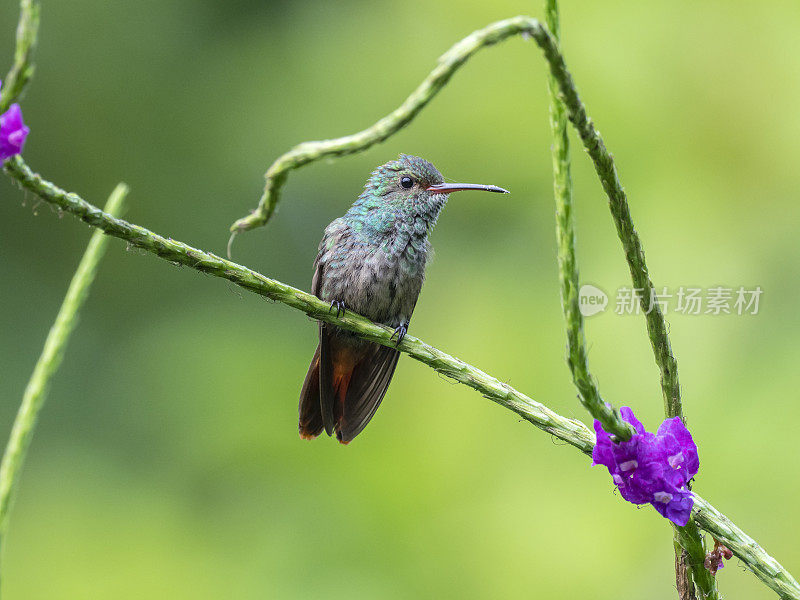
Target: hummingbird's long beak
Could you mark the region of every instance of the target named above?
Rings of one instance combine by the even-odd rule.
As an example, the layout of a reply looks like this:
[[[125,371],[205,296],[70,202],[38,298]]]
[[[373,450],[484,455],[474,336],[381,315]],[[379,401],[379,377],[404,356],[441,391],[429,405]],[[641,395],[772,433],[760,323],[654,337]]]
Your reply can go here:
[[[507,194],[509,191],[493,185],[488,185],[464,183],[444,183],[429,186],[426,190],[430,193],[437,194],[448,194],[455,191],[474,190],[484,191]]]

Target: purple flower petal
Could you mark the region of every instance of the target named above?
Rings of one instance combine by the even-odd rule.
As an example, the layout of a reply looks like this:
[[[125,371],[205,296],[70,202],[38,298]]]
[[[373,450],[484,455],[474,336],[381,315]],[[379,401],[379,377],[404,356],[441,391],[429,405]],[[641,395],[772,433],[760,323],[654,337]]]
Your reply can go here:
[[[699,471],[699,460],[696,446],[690,433],[680,418],[676,417],[665,420],[659,428],[656,436],[663,438],[666,444],[673,448],[678,448],[683,456],[683,460],[679,468],[685,469],[688,475],[687,481],[693,477]],[[678,452],[673,452],[673,456]]]
[[[690,492],[681,492],[680,496],[675,497],[667,503],[661,505],[664,506],[664,513],[656,505],[656,509],[665,517],[677,525],[684,526],[687,524],[690,517],[694,501]]]
[[[20,107],[16,103],[11,105],[9,109],[0,116],[0,162],[14,155],[21,153],[27,136],[29,132],[29,128],[24,124]]]
[[[602,429],[599,421],[595,421],[594,425],[596,436],[596,443],[592,453],[593,465],[606,465],[611,473],[615,467],[615,463],[612,452],[612,446],[609,434]]]
[[[645,434],[645,429],[641,422],[636,418],[632,410],[628,407],[622,407],[620,410],[620,414],[623,420],[633,425],[638,434]]]
[[[617,485],[623,498],[629,502],[639,505],[651,502],[652,498],[652,494],[649,493],[648,490],[639,485],[637,480],[633,477],[627,478],[622,477],[622,482]]]

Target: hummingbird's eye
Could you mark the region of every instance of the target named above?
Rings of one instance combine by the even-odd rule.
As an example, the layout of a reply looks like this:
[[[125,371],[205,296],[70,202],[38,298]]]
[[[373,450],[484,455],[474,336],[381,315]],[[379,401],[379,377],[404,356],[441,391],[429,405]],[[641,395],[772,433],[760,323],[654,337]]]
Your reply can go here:
[[[412,178],[408,176],[403,176],[400,180],[400,184],[404,189],[409,189],[414,186],[414,182]]]

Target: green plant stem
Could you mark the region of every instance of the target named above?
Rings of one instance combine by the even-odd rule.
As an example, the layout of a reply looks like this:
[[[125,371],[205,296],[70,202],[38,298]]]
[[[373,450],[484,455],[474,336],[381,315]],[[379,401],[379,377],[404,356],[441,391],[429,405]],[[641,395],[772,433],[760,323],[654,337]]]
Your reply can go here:
[[[77,323],[78,314],[86,299],[109,240],[101,231],[95,231],[73,277],[56,319],[46,339],[43,350],[25,390],[0,466],[0,546],[4,542],[10,509],[25,457],[36,424],[37,418],[46,397],[50,381],[60,365],[64,350]],[[109,197],[105,210],[110,215],[119,214],[122,210],[128,187],[120,183]]]
[[[230,261],[192,247],[182,242],[163,237],[144,228],[109,215],[72,193],[67,193],[33,173],[20,157],[14,157],[5,162],[5,171],[23,187],[45,201],[112,235],[176,264],[183,265],[230,281],[250,291],[300,310],[315,319],[325,321],[354,332],[362,338],[387,346],[395,347],[396,341],[392,339],[393,330],[349,311],[337,316],[328,304],[311,295]],[[591,454],[595,436],[582,422],[564,417],[484,372],[407,334],[396,348],[441,373],[478,391],[486,398],[514,412],[543,430],[575,447],[585,454]],[[739,528],[699,496],[695,496],[695,518],[699,524],[732,550],[763,582],[784,597],[800,600],[800,586],[784,568]]]
[[[720,512],[705,499],[695,494],[695,503],[693,509],[693,517],[699,526],[730,549],[754,574],[771,588],[782,598],[796,599],[800,593],[800,587],[795,579],[772,557],[767,554],[754,540],[738,527],[726,516]]]
[[[436,67],[401,106],[369,128],[355,134],[335,139],[302,143],[278,158],[267,171],[264,192],[256,210],[236,222],[230,229],[234,234],[266,224],[273,213],[289,171],[327,157],[348,155],[365,149],[385,139],[409,123],[449,80],[458,68],[480,49],[519,34],[531,36],[543,52],[551,73],[551,87],[572,122],[593,162],[607,196],[616,228],[624,249],[634,286],[643,290],[641,302],[646,318],[648,332],[661,375],[662,391],[669,415],[681,416],[679,386],[676,362],[672,353],[663,315],[657,303],[650,307],[650,300],[653,289],[640,240],[634,228],[625,193],[619,180],[613,159],[606,149],[602,139],[589,118],[553,36],[538,20],[529,17],[519,16],[494,23],[465,37],[441,57]],[[562,291],[566,291],[565,308],[570,341],[569,360],[575,382],[585,406],[611,432],[626,440],[630,435],[630,428],[603,402],[588,370],[581,319],[575,320],[577,300],[577,269],[573,276],[562,277]],[[564,230],[563,242],[574,246],[574,231],[569,224],[569,203],[561,214],[568,228]],[[561,183],[568,182],[569,172],[568,166]],[[574,260],[574,253],[565,260]],[[557,180],[556,185],[558,195],[560,184]],[[568,152],[568,144],[562,150]]]
[[[8,108],[21,94],[33,75],[34,68],[32,62],[32,56],[36,45],[40,11],[38,2],[34,0],[20,0],[20,16],[17,29],[14,62],[11,69],[3,81],[2,93],[0,91],[0,113],[5,112]]]
[[[550,122],[553,135],[552,153],[554,192],[556,207],[556,230],[561,298],[566,327],[567,343],[567,362],[581,402],[591,415],[602,423],[605,430],[623,440],[629,439],[633,432],[632,427],[620,419],[617,409],[604,402],[589,370],[583,319],[579,303],[579,275],[575,247],[575,229],[572,208],[573,204],[567,116],[565,108],[558,95],[559,86],[553,74],[547,80],[551,98],[550,107]],[[557,43],[559,32],[559,18],[556,0],[547,0],[545,10],[547,26]]]
[[[678,582],[679,598],[683,600],[688,600],[696,598],[700,600],[708,599],[717,600],[719,596],[715,576],[705,568],[704,562],[706,553],[702,537],[694,518],[690,518],[686,526],[673,525],[673,543],[675,554],[676,581]],[[687,589],[682,590],[680,582],[684,581],[689,584]]]

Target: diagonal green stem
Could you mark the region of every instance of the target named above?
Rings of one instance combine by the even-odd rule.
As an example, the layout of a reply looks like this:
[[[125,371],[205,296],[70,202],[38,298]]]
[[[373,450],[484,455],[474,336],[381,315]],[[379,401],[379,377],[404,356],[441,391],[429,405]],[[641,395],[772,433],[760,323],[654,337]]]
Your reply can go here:
[[[471,387],[495,402],[515,412],[538,427],[579,448],[585,453],[591,453],[595,435],[581,422],[563,417],[493,377],[408,335],[397,347],[396,335],[393,329],[375,323],[350,311],[338,316],[330,310],[329,304],[312,295],[272,279],[245,267],[172,239],[163,237],[142,227],[108,215],[75,194],[67,193],[33,173],[18,155],[6,161],[5,169],[18,183],[45,201],[52,204],[113,236],[127,241],[132,245],[153,253],[173,263],[188,266],[199,271],[227,279],[244,288],[302,311],[316,319],[332,323],[359,334],[366,339],[387,346],[395,347],[443,374]]]
[[[27,386],[0,465],[0,550],[4,541],[8,525],[8,518],[14,494],[24,461],[26,452],[31,440],[39,412],[45,400],[50,382],[61,362],[64,350],[77,323],[79,312],[85,301],[108,243],[108,237],[98,230],[93,235],[73,277],[64,300],[54,323],[46,339],[43,350]],[[111,215],[119,214],[122,210],[128,187],[120,183],[109,197],[105,211]]]
[[[693,509],[693,518],[699,526],[728,547],[754,574],[771,588],[782,598],[797,599],[800,592],[798,583],[775,559],[765,553],[761,547],[749,536],[728,518],[703,498],[695,494],[695,503]]]
[[[17,100],[33,75],[34,68],[32,62],[32,56],[36,45],[39,22],[39,4],[34,0],[20,0],[20,16],[17,29],[14,64],[3,82],[2,92],[0,94],[0,113],[5,112],[13,101]]]
[[[33,173],[19,156],[5,162],[5,171],[23,187],[43,200],[72,214],[89,224],[169,261],[228,280],[250,291],[300,310],[315,319],[331,323],[355,333],[365,339],[387,346],[395,346],[396,341],[392,339],[393,330],[349,311],[337,317],[328,304],[311,295],[230,261],[192,247],[109,215],[72,193],[67,193]],[[590,454],[595,441],[594,435],[583,423],[562,416],[488,374],[409,335],[397,347],[401,351],[441,373],[480,392],[486,398],[514,412],[543,430],[575,447],[585,454]],[[782,566],[740,529],[702,498],[696,496],[694,517],[700,525],[727,546],[767,585],[784,597],[800,600],[800,586]]]

